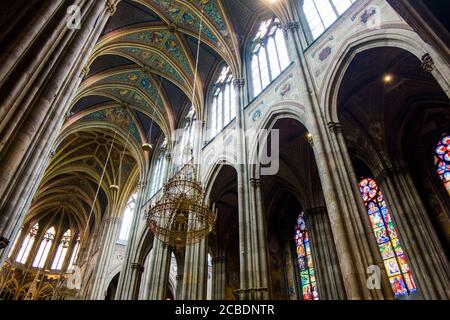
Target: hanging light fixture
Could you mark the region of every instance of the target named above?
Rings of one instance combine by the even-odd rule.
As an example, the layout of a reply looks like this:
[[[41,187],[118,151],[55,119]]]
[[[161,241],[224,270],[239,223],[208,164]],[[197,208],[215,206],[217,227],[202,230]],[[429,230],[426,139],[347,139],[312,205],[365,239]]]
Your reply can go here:
[[[147,220],[149,228],[155,236],[163,243],[178,249],[190,245],[197,243],[208,236],[213,229],[216,221],[217,214],[217,210],[210,210],[206,198],[203,188],[196,178],[197,176],[194,165],[188,163],[181,168],[164,186],[164,192],[162,196],[147,212]],[[201,39],[203,12],[202,7],[198,38],[196,62],[194,76],[194,83],[192,93],[192,101],[194,101]]]
[[[162,198],[155,203],[147,212],[147,219],[148,225],[153,234],[163,243],[178,249],[198,242],[204,238],[213,230],[217,215],[217,211],[209,209],[202,186],[195,178],[195,170],[193,165],[189,164],[183,167],[176,175],[165,184]]]

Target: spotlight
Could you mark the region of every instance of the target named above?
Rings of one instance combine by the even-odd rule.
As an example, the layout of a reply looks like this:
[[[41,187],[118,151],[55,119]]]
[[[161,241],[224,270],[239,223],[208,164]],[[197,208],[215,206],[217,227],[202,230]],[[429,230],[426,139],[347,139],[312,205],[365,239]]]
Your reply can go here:
[[[390,73],[386,74],[385,74],[383,78],[383,82],[386,84],[391,83],[393,81],[393,77],[392,74],[388,74]]]
[[[308,131],[305,135],[306,138],[308,142],[312,145],[313,145],[313,135],[309,132]]]

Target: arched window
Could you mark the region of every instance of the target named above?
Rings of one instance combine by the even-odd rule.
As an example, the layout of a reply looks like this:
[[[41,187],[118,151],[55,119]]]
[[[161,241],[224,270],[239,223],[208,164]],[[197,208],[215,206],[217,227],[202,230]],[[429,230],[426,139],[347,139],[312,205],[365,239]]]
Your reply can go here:
[[[321,35],[328,27],[352,5],[356,0],[304,0],[303,9],[306,18],[312,34],[313,38],[315,39]]]
[[[51,269],[56,270],[61,270],[65,257],[67,253],[68,249],[71,239],[71,231],[69,228],[64,234],[61,239],[60,244],[59,244],[52,264]]]
[[[319,298],[316,283],[316,278],[312,260],[310,243],[306,224],[302,212],[297,219],[297,224],[295,227],[295,236],[294,236],[300,275],[300,283],[301,281],[303,300],[319,300]]]
[[[272,17],[261,22],[260,26],[252,42],[251,55],[250,55],[253,90],[253,95],[256,96],[276,78],[290,63],[290,61],[281,25],[278,19],[274,17]]]
[[[435,164],[437,168],[437,172],[440,178],[448,192],[450,195],[450,136],[445,134],[439,141],[436,148],[435,157]]]
[[[210,139],[214,138],[220,131],[234,119],[236,115],[235,94],[233,83],[233,77],[229,67],[225,65],[213,86],[212,91],[212,99],[209,105],[209,126],[208,130]]]
[[[80,236],[78,236],[78,237],[75,244],[70,261],[69,260],[68,270],[72,270],[77,258],[79,249],[80,240]]]
[[[43,238],[33,263],[32,266],[40,268],[44,267],[46,260],[52,245],[52,243],[55,237],[55,228],[51,226],[46,232]]]
[[[39,229],[39,225],[37,222],[30,230],[28,234],[23,242],[20,250],[17,256],[16,261],[20,263],[25,264],[29,255],[31,248],[32,248]]]
[[[119,240],[127,241],[129,237],[130,228],[136,205],[137,193],[133,193],[129,199],[126,207],[123,214],[122,223],[119,235]]]
[[[407,258],[401,247],[395,227],[390,214],[387,208],[381,191],[378,187],[376,181],[370,178],[364,178],[359,182],[359,186],[362,197],[369,216],[372,227],[385,267],[393,292],[396,297],[402,296],[417,291],[407,262]]]
[[[191,109],[187,116],[186,116],[184,128],[181,131],[181,137],[178,137],[177,152],[177,162],[178,170],[191,160],[193,155],[192,152],[194,148],[194,142],[195,144],[194,138],[195,132],[194,127],[195,115],[195,111],[192,107]]]
[[[153,169],[152,182],[150,195],[152,196],[154,195],[162,188],[163,184],[163,178],[166,167],[167,166],[165,154],[161,153]]]

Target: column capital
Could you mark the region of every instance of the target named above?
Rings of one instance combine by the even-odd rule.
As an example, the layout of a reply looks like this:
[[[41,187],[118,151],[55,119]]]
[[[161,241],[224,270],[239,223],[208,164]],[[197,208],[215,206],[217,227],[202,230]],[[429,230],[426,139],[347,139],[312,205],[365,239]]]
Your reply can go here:
[[[233,85],[238,88],[243,88],[245,85],[245,79],[243,78],[238,78],[233,80]]]
[[[107,11],[111,16],[115,14],[119,0],[107,0],[106,5],[106,9]]]
[[[261,179],[259,178],[250,178],[250,184],[253,186],[259,186],[257,187],[261,186]]]
[[[185,275],[181,274],[178,274],[176,275],[176,279],[177,281],[181,280],[182,281],[183,280],[183,276]]]
[[[224,256],[218,256],[213,258],[212,257],[212,261],[213,265],[215,263],[225,262],[226,261],[226,257]]]
[[[422,63],[421,65],[423,70],[424,70],[431,73],[434,69],[434,62],[432,58],[429,53],[427,53],[423,55],[421,59]]]
[[[293,31],[292,32],[299,29],[300,25],[299,22],[295,21],[288,21],[282,25],[283,30],[285,33],[286,35],[289,31]]]
[[[343,132],[343,128],[341,123],[337,122],[330,122],[326,125],[328,125],[329,132],[334,133],[341,133]]]
[[[10,240],[3,236],[0,236],[0,249],[4,249],[9,245],[10,241]]]
[[[121,219],[117,217],[108,217],[110,218],[106,218],[105,221],[107,223],[113,224],[118,223],[122,220]]]
[[[135,262],[130,264],[132,270],[133,269],[134,269],[138,271],[139,272],[143,272],[144,270],[144,265],[141,263],[140,263]]]
[[[85,65],[82,69],[81,73],[81,77],[84,78],[86,78],[90,70],[90,66],[89,65]]]
[[[305,215],[309,215],[318,213],[319,212],[326,212],[327,210],[326,206],[317,206],[319,207],[309,208],[304,210]]]
[[[137,184],[137,188],[140,189],[144,188],[146,184],[146,182],[144,181],[139,181]]]
[[[375,178],[378,183],[381,183],[386,180],[386,178],[394,176],[399,174],[403,174],[408,172],[409,171],[409,167],[406,165],[403,165],[399,166],[395,166],[386,168],[381,171]]]

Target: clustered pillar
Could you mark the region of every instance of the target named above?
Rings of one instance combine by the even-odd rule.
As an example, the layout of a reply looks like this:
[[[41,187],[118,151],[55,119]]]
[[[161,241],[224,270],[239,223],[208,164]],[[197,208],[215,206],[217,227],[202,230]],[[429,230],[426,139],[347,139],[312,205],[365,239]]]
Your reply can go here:
[[[66,1],[49,1],[41,7],[33,20],[33,24],[26,24],[20,31],[13,29],[10,34],[4,35],[2,39],[6,43],[1,56],[2,64],[0,71],[0,222],[0,235],[8,239],[13,239],[17,234],[48,162],[50,153],[64,120],[72,98],[82,79],[82,70],[108,19],[114,12],[118,0],[101,0],[97,1],[79,0],[74,2],[80,10],[81,22],[79,28],[70,24],[71,17],[67,14],[68,5]],[[3,250],[0,263],[4,262],[7,250]]]
[[[318,207],[305,210],[304,215],[311,244],[314,265],[317,275],[317,284],[320,299],[327,300],[335,300],[344,299],[345,295],[342,284],[337,254],[332,235],[331,227],[326,207]]]

